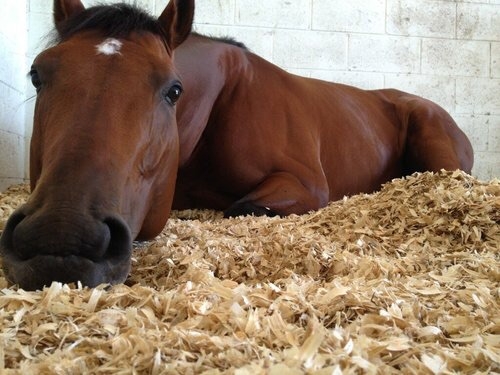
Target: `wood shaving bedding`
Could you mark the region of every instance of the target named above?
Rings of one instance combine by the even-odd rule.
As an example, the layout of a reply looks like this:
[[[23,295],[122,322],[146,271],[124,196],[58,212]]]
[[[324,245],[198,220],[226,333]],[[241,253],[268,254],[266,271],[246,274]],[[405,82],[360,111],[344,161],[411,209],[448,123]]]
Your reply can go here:
[[[125,285],[103,286],[92,289],[54,283],[40,292],[27,292],[9,285],[0,273],[0,372],[7,374],[142,374],[375,374],[500,373],[500,181],[481,182],[462,172],[419,173],[387,183],[378,193],[358,195],[330,204],[324,209],[306,215],[281,218],[251,217],[223,219],[220,212],[201,210],[176,211],[156,241],[135,244],[131,274]],[[15,186],[0,195],[0,231],[13,210],[29,196],[27,186]]]

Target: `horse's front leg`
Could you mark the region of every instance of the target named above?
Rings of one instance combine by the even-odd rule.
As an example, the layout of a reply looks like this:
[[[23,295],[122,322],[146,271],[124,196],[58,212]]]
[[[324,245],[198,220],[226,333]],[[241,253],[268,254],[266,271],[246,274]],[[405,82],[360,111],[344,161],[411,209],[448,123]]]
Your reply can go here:
[[[255,189],[224,211],[224,217],[234,217],[242,215],[271,216],[285,216],[291,214],[303,214],[324,207],[328,202],[329,198],[328,187],[324,176],[320,176],[315,180],[307,181],[307,186],[299,180],[299,178],[292,174],[287,172],[277,172],[266,177]]]

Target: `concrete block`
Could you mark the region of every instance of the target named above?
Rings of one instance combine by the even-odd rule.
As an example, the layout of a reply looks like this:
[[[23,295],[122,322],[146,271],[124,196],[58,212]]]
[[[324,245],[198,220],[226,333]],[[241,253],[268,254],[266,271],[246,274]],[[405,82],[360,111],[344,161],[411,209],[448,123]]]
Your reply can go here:
[[[493,42],[495,43],[491,43],[491,77],[496,78],[500,78],[500,42]]]
[[[352,86],[367,90],[378,89],[383,88],[384,82],[384,75],[380,73],[351,72],[327,70],[313,70],[311,73],[311,77],[323,80]]]
[[[456,113],[481,114],[489,114],[500,115],[500,79],[494,79],[470,77],[457,77],[456,92]]]
[[[431,0],[388,0],[387,5],[387,31],[389,34],[433,37],[454,38],[455,34],[456,18],[456,6],[454,2],[446,2]]]
[[[416,74],[405,75],[401,74],[385,74],[385,88],[394,88],[420,96],[430,100],[438,104],[449,112],[453,112],[455,109],[455,79],[449,77],[420,75]]]
[[[338,31],[378,33],[385,33],[385,0],[352,0],[348,1],[342,0],[313,0],[312,28],[317,30]]]
[[[338,33],[328,32],[285,30],[277,29],[275,35],[273,61],[280,66],[289,68],[310,69],[345,69],[347,62],[347,35]]]
[[[466,134],[469,138],[472,144],[474,152],[474,165],[472,174],[482,180],[487,181],[495,177],[500,178],[500,147],[499,143],[500,137],[500,116],[494,115],[456,115],[454,118],[460,127]]]
[[[28,56],[35,56],[46,48],[49,41],[54,27],[52,13],[29,13],[29,23],[28,46]]]
[[[488,149],[489,151],[497,153],[500,160],[500,116],[496,116],[492,115],[493,116],[489,116],[489,142]]]
[[[2,11],[0,14],[0,47],[2,54],[6,53],[8,54],[14,52],[21,53],[25,53],[27,36],[26,35],[27,26],[26,5],[25,1],[7,1],[2,3]]]
[[[25,65],[25,54],[20,52],[9,52],[11,53],[4,52],[4,56],[1,56],[0,71],[0,83],[2,83],[9,86],[16,91],[23,94],[26,88],[27,80],[27,72],[29,71],[24,69]]]
[[[3,131],[0,135],[4,135],[5,133],[18,135],[19,136],[24,136],[25,132],[24,124],[25,118],[25,109],[24,105],[25,101],[25,97],[24,92],[20,92],[11,88],[12,87],[0,83],[0,132]]]
[[[25,154],[24,141],[24,137],[0,130],[0,178],[9,178],[24,179],[24,160]]]
[[[484,152],[488,151],[489,133],[489,124],[490,120],[489,116],[485,115],[455,115],[454,118],[457,124],[467,136],[471,142],[473,149],[475,153],[480,152]]]
[[[435,39],[424,39],[422,43],[422,73],[438,75],[454,75],[484,77],[489,76],[490,56],[490,44],[487,42]]]
[[[31,12],[42,13],[46,13],[51,14],[52,12],[53,7],[52,2],[48,2],[45,0],[28,0],[29,5],[28,5],[30,13]]]
[[[230,24],[234,24],[235,4],[235,0],[206,0],[202,1],[197,1],[195,9],[195,22],[202,24],[225,25]],[[166,5],[164,0],[156,0],[156,7],[157,11]]]
[[[500,178],[500,153],[483,152],[479,152],[474,154],[474,166],[472,171],[472,175],[483,181],[488,181],[494,178]]]
[[[483,4],[457,3],[457,37],[461,39],[486,40],[498,40],[500,33],[500,6],[493,4]]]
[[[251,0],[236,0],[236,24],[240,25],[262,27],[278,27],[298,29],[309,29],[311,17],[311,0],[296,0],[292,1],[286,0],[259,1]]]
[[[420,38],[386,36],[382,35],[370,35],[354,34],[349,36],[348,57],[348,66],[349,70],[375,72],[404,73],[420,73]]]

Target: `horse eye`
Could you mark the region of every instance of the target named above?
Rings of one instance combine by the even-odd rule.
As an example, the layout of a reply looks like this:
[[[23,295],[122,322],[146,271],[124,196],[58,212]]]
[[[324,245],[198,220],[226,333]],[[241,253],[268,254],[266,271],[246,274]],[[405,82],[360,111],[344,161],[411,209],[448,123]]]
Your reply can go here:
[[[172,105],[173,105],[177,102],[180,97],[182,93],[182,89],[181,84],[177,83],[173,85],[165,92],[164,96],[167,101],[168,102]]]
[[[31,79],[32,84],[38,93],[40,91],[42,84],[42,83],[37,70],[34,68],[32,68],[29,73],[29,75]]]

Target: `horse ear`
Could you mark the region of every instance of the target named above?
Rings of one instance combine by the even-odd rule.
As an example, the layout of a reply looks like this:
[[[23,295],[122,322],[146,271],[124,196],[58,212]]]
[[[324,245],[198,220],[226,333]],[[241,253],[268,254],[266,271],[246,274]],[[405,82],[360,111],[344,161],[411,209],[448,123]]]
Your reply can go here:
[[[167,36],[167,42],[172,50],[178,46],[187,38],[191,31],[194,14],[194,0],[170,0],[170,2],[159,17],[159,21],[163,28]]]
[[[85,10],[85,7],[80,0],[54,0],[53,13],[54,11],[54,22],[57,30],[62,22],[66,21],[69,18]]]

